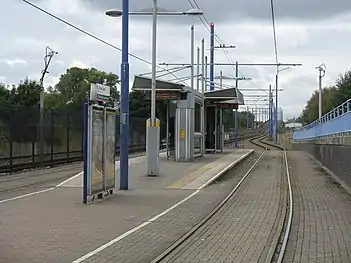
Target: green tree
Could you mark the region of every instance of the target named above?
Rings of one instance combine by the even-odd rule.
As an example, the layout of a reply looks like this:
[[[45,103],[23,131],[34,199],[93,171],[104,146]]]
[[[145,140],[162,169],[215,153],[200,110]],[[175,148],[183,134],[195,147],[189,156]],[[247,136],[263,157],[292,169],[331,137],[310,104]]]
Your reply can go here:
[[[39,83],[39,82],[25,78],[24,80],[19,83],[17,87],[13,86],[13,87],[10,93],[11,97],[10,100],[12,104],[31,107],[32,106],[36,106],[39,104],[41,87]]]
[[[335,101],[337,104],[337,105],[341,104],[347,100],[351,98],[351,70],[349,70],[345,72],[343,76],[341,76],[336,80],[336,84],[335,84],[337,91],[337,92],[335,95]]]
[[[151,103],[150,100],[147,95],[147,92],[141,91],[132,91],[129,95],[129,97],[130,115],[134,117],[149,118],[150,114],[150,107]]]
[[[254,115],[250,112],[245,112],[247,111],[239,112],[238,110],[238,128],[241,129],[246,129],[247,125],[247,120],[248,118],[248,123],[250,128],[254,127],[253,126],[254,120]],[[233,130],[234,128],[234,114],[232,109],[225,109],[223,112],[223,118],[224,124],[226,131]]]
[[[319,93],[318,91],[314,91],[312,95],[308,101],[303,111],[302,112],[301,118],[303,123],[309,123],[319,118]],[[338,99],[337,98],[337,97],[339,93],[338,89],[336,87],[330,86],[332,87],[327,87],[323,89],[322,94],[323,94],[322,99],[323,99],[322,104],[323,105],[322,110],[322,114],[324,114],[328,112],[340,104]]]
[[[7,104],[9,100],[10,94],[10,90],[2,83],[0,83],[0,103],[3,104]]]
[[[335,85],[330,87],[323,88],[323,114],[324,114],[351,98],[351,70],[347,70],[344,74],[337,79]],[[300,116],[303,123],[309,123],[317,119],[318,119],[318,95],[319,97],[318,91],[314,91],[314,92],[308,101]]]
[[[83,104],[85,99],[89,97],[90,85],[92,83],[99,83],[104,82],[104,84],[110,86],[111,97],[115,100],[119,101],[119,93],[117,89],[117,85],[119,82],[119,78],[116,74],[112,73],[108,73],[99,70],[95,68],[85,69],[80,68],[76,67],[71,67],[73,68],[67,69],[66,73],[61,75],[59,81],[54,88],[49,89],[46,95],[47,105],[49,107],[56,107],[63,108],[80,109]]]
[[[150,118],[151,113],[150,106],[151,108],[150,93],[149,91],[132,91],[129,95],[130,116],[135,117],[143,118],[145,119]],[[166,121],[167,109],[167,101],[163,100],[156,100],[156,117],[162,122],[160,123],[165,123]]]

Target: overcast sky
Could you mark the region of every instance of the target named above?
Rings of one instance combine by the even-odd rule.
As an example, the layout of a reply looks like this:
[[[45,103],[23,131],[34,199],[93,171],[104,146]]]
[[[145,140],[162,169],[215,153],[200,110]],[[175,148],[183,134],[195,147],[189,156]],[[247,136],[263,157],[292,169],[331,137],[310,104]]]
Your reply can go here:
[[[283,63],[302,63],[303,67],[297,67],[281,72],[279,80],[279,88],[284,89],[279,95],[280,105],[284,110],[284,119],[299,115],[313,91],[318,88],[318,71],[314,68],[323,62],[327,65],[327,73],[323,80],[325,85],[332,85],[337,77],[351,67],[351,53],[349,49],[351,38],[351,0],[336,0],[332,1],[322,0],[276,0],[275,10],[279,61]],[[46,45],[48,45],[59,52],[50,66],[49,73],[45,80],[45,86],[55,85],[59,77],[70,66],[94,67],[120,75],[121,52],[120,52],[69,27],[41,12],[20,0],[2,0],[0,15],[1,44],[0,53],[0,81],[8,84],[17,83],[25,77],[39,79],[44,65],[43,59]],[[230,0],[196,0],[198,4],[204,12],[207,20],[215,22],[216,33],[225,44],[237,45],[237,48],[228,50],[233,61],[241,63],[274,63],[275,59],[269,0],[234,1]],[[121,46],[121,19],[108,17],[103,14],[108,8],[121,8],[121,0],[32,0],[33,3],[119,47]],[[197,18],[175,17],[159,17],[158,34],[158,62],[171,62],[190,63],[190,25],[195,24],[196,45],[200,45],[203,37],[208,49],[209,35],[205,26]],[[147,60],[151,61],[151,17],[140,18],[130,17],[130,52]],[[275,67],[243,67],[239,68],[241,76],[252,77],[252,81],[240,81],[239,85],[245,95],[254,94],[267,94],[263,91],[255,92],[246,89],[267,89],[270,84],[274,84]],[[191,8],[188,0],[159,0],[159,7],[172,11],[183,11]],[[149,65],[130,57],[131,83],[135,74],[147,72],[151,70]],[[142,10],[151,8],[152,0],[131,0],[130,10]],[[218,67],[214,68],[217,76],[221,69],[226,76],[234,76],[234,68],[229,66]],[[223,51],[219,50],[215,52],[215,62],[229,62]],[[185,71],[177,76],[189,75],[191,71]]]

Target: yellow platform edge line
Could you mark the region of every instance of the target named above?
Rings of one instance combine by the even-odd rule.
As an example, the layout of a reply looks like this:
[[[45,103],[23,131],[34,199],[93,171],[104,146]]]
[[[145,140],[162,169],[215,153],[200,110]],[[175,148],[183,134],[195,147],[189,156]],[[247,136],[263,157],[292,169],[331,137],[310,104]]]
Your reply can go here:
[[[165,188],[169,189],[179,189],[183,187],[189,183],[194,180],[203,173],[208,171],[216,166],[219,160],[227,156],[223,156],[212,162],[198,168],[194,170],[190,173],[187,175],[186,175],[177,181]]]
[[[210,164],[207,164],[198,168],[193,169],[191,172],[180,179],[176,181],[167,187],[168,188],[179,188],[183,185],[187,184],[188,181],[195,176],[200,173],[204,171],[207,171],[205,170],[209,168],[212,163],[208,163]]]
[[[196,172],[188,174],[189,175],[184,176],[181,180],[177,181],[169,186],[168,185],[167,189],[180,189],[182,188],[189,183],[194,180],[202,174],[208,170],[209,170],[215,166],[214,164],[213,166],[208,168],[209,169],[203,170],[196,170]]]

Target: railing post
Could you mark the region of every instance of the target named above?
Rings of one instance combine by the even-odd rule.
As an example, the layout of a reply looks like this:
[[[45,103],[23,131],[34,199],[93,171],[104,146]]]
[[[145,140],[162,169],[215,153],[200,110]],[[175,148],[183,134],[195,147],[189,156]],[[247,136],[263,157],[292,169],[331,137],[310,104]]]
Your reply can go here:
[[[347,112],[351,111],[350,110],[350,100],[348,100],[347,103]]]

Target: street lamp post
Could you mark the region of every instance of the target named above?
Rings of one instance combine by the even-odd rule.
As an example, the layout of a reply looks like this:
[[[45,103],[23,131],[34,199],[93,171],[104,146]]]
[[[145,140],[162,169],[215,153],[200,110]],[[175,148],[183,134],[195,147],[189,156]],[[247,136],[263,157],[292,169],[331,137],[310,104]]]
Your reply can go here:
[[[43,127],[44,123],[44,93],[45,93],[43,84],[46,73],[48,73],[48,68],[53,57],[53,56],[58,54],[59,53],[55,51],[48,46],[47,46],[45,51],[44,64],[44,68],[42,71],[42,75],[40,81],[40,85],[41,89],[40,94],[40,100],[39,105],[40,103],[39,133],[39,138],[40,142],[39,143],[40,161],[43,162],[44,160],[44,132]]]
[[[156,56],[157,26],[157,0],[153,0],[153,10],[152,15],[153,19],[152,28],[152,70],[151,93],[151,117],[147,125],[146,132],[146,148],[147,170],[147,176],[157,176],[159,173],[159,147],[160,135],[159,120],[156,119]]]
[[[150,126],[147,127],[147,175],[157,176],[159,168],[158,162],[159,158],[159,143],[157,143],[159,136],[159,127],[157,127],[159,123],[156,119],[156,51],[157,29],[157,15],[178,15],[199,16],[204,14],[200,9],[193,9],[183,12],[157,12],[157,0],[153,0],[153,12],[129,12],[129,0],[123,0],[122,5],[122,10],[112,10],[106,11],[106,15],[113,17],[118,17],[122,16],[122,51],[121,80],[122,84],[121,91],[121,134],[120,171],[121,189],[126,190],[128,189],[128,159],[129,129],[129,125],[128,121],[129,117],[129,77],[128,48],[129,40],[128,33],[129,15],[153,15],[152,44],[152,68],[151,91],[151,113]],[[153,150],[148,149],[151,146]]]
[[[322,116],[322,104],[323,106],[322,97],[322,79],[325,75],[326,69],[326,67],[324,63],[319,66],[315,68],[319,70],[319,120]]]
[[[129,51],[129,0],[122,0],[122,10],[112,10],[106,11],[106,15],[112,17],[118,17],[122,16],[122,51],[121,74],[121,86],[120,109],[120,190],[128,190],[129,186],[128,178],[129,170],[129,166],[128,162],[129,156],[129,63],[128,59]]]

